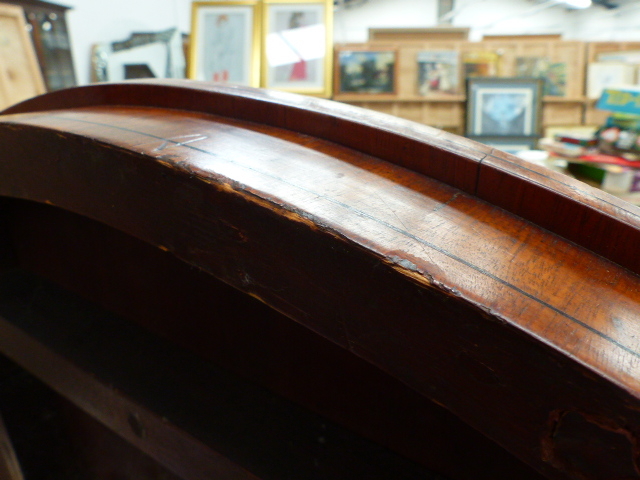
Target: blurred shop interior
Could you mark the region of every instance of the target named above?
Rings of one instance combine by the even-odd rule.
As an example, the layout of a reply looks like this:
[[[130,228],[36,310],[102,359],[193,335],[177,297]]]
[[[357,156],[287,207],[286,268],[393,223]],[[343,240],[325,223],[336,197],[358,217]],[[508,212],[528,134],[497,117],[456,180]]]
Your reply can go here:
[[[145,78],[188,78],[201,81],[231,83],[323,97],[396,116],[462,135],[581,179],[633,203],[640,203],[640,170],[635,166],[640,156],[640,100],[638,68],[640,64],[640,2],[629,0],[309,0],[281,2],[274,0],[194,2],[187,0],[124,1],[69,0],[63,4],[32,0],[8,0],[2,3],[6,34],[22,41],[1,43],[0,58],[13,69],[0,91],[1,108],[40,93],[93,82]]]

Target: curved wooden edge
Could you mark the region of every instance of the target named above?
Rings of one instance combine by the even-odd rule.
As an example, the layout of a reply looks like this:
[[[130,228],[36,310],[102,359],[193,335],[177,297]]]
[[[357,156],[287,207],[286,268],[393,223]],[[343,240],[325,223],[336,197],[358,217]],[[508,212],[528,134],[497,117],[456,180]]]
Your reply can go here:
[[[312,230],[322,226],[295,212],[279,209],[277,216],[263,207],[263,199],[227,188],[211,189],[208,183],[197,182],[198,189],[178,190],[175,186],[186,186],[185,174],[194,179],[198,172],[153,156],[153,162],[140,162],[143,152],[114,149],[98,140],[36,126],[16,128],[20,118],[6,118],[8,147],[17,148],[10,156],[27,179],[37,173],[40,188],[62,172],[66,185],[81,186],[80,192],[59,184],[53,187],[82,205],[96,183],[85,179],[99,179],[105,196],[88,211],[76,211],[151,243],[196,266],[209,266],[208,273],[261,300],[292,319],[303,318],[305,326],[387,372],[429,398],[435,398],[478,429],[546,472],[555,454],[553,444],[540,453],[540,435],[545,442],[560,426],[569,406],[588,413],[593,411],[592,400],[603,418],[622,418],[614,426],[638,425],[637,390],[588,365],[545,339],[531,336],[504,317],[460,296],[461,292],[433,282],[411,261],[389,252],[381,269],[380,258],[355,248],[352,241],[323,229],[321,236]],[[296,131],[320,130],[322,139],[343,138],[365,149],[382,138],[393,143],[379,148],[389,161],[398,164],[397,158],[411,160],[417,151],[428,153],[413,169],[425,168],[456,178],[457,168],[476,165],[473,193],[494,199],[493,205],[507,204],[512,210],[564,228],[563,220],[578,232],[590,232],[589,214],[599,221],[604,236],[608,218],[619,231],[625,224],[637,232],[633,216],[624,217],[624,204],[618,205],[570,180],[529,165],[505,154],[487,154],[479,159],[440,144],[445,137],[471,147],[473,142],[400,120],[327,102],[267,92],[230,88],[231,94],[190,88],[133,84],[98,86],[94,93],[114,91],[107,100],[93,99],[95,105],[126,103],[128,97],[135,105],[154,106],[144,95],[175,105],[192,105],[200,111],[233,117],[265,118],[266,125],[285,125]],[[346,292],[363,300],[380,291],[380,297],[400,300],[383,306],[353,300],[350,310],[339,311],[346,303],[340,293],[322,311],[317,300],[297,294],[302,284],[307,291]],[[184,231],[179,222],[168,222],[162,214],[150,219],[154,201],[173,191],[182,191],[171,204],[172,218],[182,218],[192,200],[200,207],[190,230]],[[519,370],[511,369],[513,351],[533,366],[540,383],[534,386]],[[429,350],[411,339],[433,338],[432,326],[422,318],[425,311],[445,324]],[[277,247],[280,258],[286,257],[305,269],[290,269],[278,261],[266,268],[263,259]],[[490,397],[486,404],[469,401],[466,380],[477,382],[476,388]],[[244,261],[236,264],[226,252],[250,251],[257,260],[249,271]],[[299,252],[271,237],[271,223],[279,222],[278,237],[295,238]],[[255,231],[230,219],[248,223],[254,209],[261,215]],[[5,176],[9,197],[26,198],[11,191],[21,183]],[[91,144],[102,150],[110,148],[110,155],[85,156]],[[35,112],[39,101],[55,105],[55,94],[32,101]],[[344,113],[344,117],[314,112],[314,106]],[[61,205],[49,200],[47,188],[40,189],[37,201]],[[511,403],[504,403],[506,388],[529,395],[510,397]],[[520,431],[517,439],[503,434],[517,422]],[[315,277],[327,283],[311,284],[306,271],[321,272]],[[332,258],[340,270],[324,271],[326,260]],[[498,412],[502,426],[495,426],[487,411]],[[52,140],[31,142],[33,130]],[[147,223],[160,227],[150,242]],[[472,318],[450,329],[451,319]],[[314,256],[307,255],[315,237],[317,242]],[[456,382],[441,374],[450,367]],[[284,291],[297,302],[290,303],[278,293]],[[93,87],[71,90],[83,96]],[[336,272],[357,272],[347,280]],[[23,158],[38,160],[39,164],[25,165]],[[64,97],[61,93],[60,108],[69,109]],[[178,116],[180,112],[164,111],[162,116]],[[364,135],[349,136],[347,127]],[[42,145],[57,146],[43,154]],[[274,99],[290,97],[292,105]],[[201,232],[216,232],[215,240]],[[179,98],[175,101],[166,100],[168,93]],[[334,285],[339,278],[348,289]],[[575,215],[578,208],[585,208],[583,216]],[[300,120],[300,128],[295,128],[292,118]],[[133,169],[114,168],[114,162]],[[566,377],[580,379],[575,383],[566,382]],[[527,410],[536,404],[535,415]],[[454,358],[450,352],[463,352]],[[354,112],[354,119],[343,112]]]
[[[428,176],[478,197],[566,238],[640,274],[640,258],[633,254],[632,247],[640,243],[640,210],[625,202],[576,180],[462,137],[388,115],[326,100],[280,92],[184,80],[139,80],[115,84],[98,84],[54,92],[25,101],[4,111],[4,115],[97,105],[123,105],[168,108],[223,116],[291,130],[340,144]]]

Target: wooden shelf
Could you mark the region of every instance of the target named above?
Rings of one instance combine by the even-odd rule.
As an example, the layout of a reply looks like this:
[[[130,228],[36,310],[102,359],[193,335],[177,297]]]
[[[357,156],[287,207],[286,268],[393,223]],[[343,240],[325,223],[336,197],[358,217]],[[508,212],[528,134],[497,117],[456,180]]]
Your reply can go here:
[[[545,103],[583,103],[587,100],[586,97],[566,97],[548,96],[544,96],[542,100],[544,104]]]
[[[585,80],[585,43],[576,41],[564,41],[552,39],[536,42],[525,40],[495,40],[478,42],[458,41],[406,41],[398,40],[372,41],[361,44],[338,45],[338,49],[370,50],[383,49],[392,49],[397,52],[396,79],[396,94],[390,95],[334,94],[334,100],[345,102],[398,116],[439,128],[446,128],[453,131],[462,131],[465,123],[466,94],[423,96],[418,94],[417,88],[418,78],[417,54],[422,51],[453,51],[458,53],[459,57],[466,53],[487,51],[500,52],[500,76],[514,76],[516,72],[516,62],[518,57],[547,57],[553,62],[561,62],[566,64],[566,97],[547,96],[543,97],[543,126],[583,124],[585,108],[584,86]],[[459,91],[464,91],[464,80],[461,68],[458,84]]]
[[[237,464],[252,465],[260,478],[324,478],[313,462],[319,435],[336,448],[323,454],[326,469],[341,478],[387,478],[385,472],[401,477],[403,471],[430,478],[427,470],[346,430],[309,411],[220,369],[75,295],[20,269],[0,274],[0,346],[5,354],[77,405],[85,409],[157,461],[185,479],[206,478],[235,478],[251,480],[256,478]]]

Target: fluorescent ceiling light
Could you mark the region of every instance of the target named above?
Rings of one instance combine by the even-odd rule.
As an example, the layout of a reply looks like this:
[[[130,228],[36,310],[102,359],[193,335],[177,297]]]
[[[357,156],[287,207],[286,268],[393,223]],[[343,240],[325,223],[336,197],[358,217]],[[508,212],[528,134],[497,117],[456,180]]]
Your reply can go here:
[[[563,0],[563,4],[564,3],[571,8],[580,9],[588,8],[592,5],[592,1],[590,0]]]

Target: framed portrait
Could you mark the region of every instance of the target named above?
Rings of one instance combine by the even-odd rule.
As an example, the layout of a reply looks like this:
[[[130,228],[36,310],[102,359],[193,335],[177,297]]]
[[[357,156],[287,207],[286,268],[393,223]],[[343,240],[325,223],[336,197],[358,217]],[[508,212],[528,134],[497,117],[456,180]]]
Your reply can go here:
[[[336,79],[335,92],[341,94],[361,94],[365,95],[378,94],[387,94],[392,95],[396,93],[397,52],[393,49],[382,49],[368,50],[336,49]]]
[[[239,0],[235,1],[205,2],[192,2],[192,24],[190,40],[191,48],[189,62],[188,76],[192,79],[258,87],[260,86],[260,16],[259,12],[260,6],[256,0]]]
[[[265,0],[263,19],[263,64],[262,71],[264,87],[312,95],[329,97],[331,93],[332,49],[332,2],[325,0]]]
[[[467,91],[467,117],[466,132],[467,136],[503,136],[519,137],[536,136],[540,134],[541,124],[541,104],[543,80],[539,78],[514,77],[510,78],[482,77],[468,78]]]
[[[539,139],[537,136],[511,137],[496,137],[488,136],[474,137],[472,136],[468,138],[511,154],[515,154],[522,151],[536,149]]]

